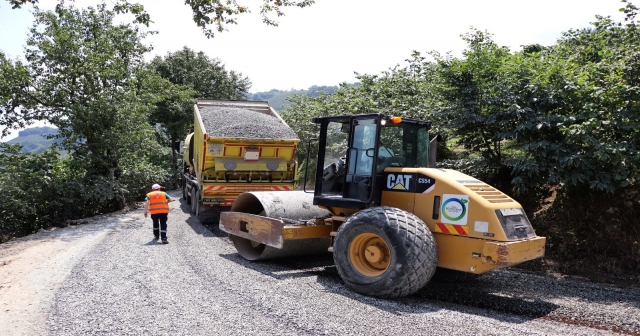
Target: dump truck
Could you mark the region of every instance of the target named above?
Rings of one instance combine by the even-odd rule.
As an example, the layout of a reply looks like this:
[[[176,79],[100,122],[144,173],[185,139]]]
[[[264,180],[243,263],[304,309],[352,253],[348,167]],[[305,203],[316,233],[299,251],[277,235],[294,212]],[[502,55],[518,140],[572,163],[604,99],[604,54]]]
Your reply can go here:
[[[333,256],[337,271],[348,287],[362,294],[386,298],[399,298],[414,293],[427,284],[436,271],[464,275],[477,275],[544,256],[546,238],[537,236],[521,205],[503,192],[473,177],[454,170],[436,168],[435,151],[440,136],[430,137],[430,122],[376,114],[312,118],[319,128],[314,191],[266,192],[249,192],[239,195],[230,211],[221,214],[219,227],[227,232],[239,254],[249,261],[330,252]]]
[[[299,138],[267,101],[240,101],[198,100],[194,107],[194,131],[186,136],[183,149],[183,168],[181,176],[182,196],[191,206],[191,210],[197,217],[202,207],[230,207],[238,195],[246,191],[287,191],[294,190],[296,186],[297,163],[294,158]]]

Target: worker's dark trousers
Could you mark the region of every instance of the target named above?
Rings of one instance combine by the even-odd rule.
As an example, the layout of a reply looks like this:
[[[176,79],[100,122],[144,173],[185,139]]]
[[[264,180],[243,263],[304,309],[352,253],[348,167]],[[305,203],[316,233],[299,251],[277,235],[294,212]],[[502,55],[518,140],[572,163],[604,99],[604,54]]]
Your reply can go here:
[[[154,235],[156,238],[161,237],[162,239],[166,239],[167,222],[168,214],[151,214],[151,218],[153,222],[153,231]]]

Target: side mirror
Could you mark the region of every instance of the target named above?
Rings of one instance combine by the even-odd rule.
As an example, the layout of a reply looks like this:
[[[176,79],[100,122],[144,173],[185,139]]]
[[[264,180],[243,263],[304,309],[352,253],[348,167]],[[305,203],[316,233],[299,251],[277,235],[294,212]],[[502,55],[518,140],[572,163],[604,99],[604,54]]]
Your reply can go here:
[[[345,133],[349,133],[350,129],[350,125],[348,124],[342,124],[341,128],[341,132]]]

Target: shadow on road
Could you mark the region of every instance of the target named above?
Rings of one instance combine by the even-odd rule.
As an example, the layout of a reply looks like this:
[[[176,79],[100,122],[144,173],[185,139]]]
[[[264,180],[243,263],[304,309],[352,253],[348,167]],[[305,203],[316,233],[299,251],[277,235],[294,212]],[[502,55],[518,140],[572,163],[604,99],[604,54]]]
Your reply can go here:
[[[640,308],[640,291],[635,289],[626,289],[532,274],[510,270],[496,270],[473,280],[459,283],[432,280],[422,289],[409,297],[393,300],[386,300],[361,295],[348,289],[340,277],[334,264],[332,254],[261,261],[248,261],[236,253],[220,254],[220,256],[241,266],[268,276],[278,281],[309,277],[317,277],[317,283],[323,286],[326,292],[337,294],[394,314],[411,313],[427,313],[444,309],[456,311],[467,314],[471,313],[511,323],[523,323],[534,319],[548,317],[560,308],[556,300],[571,300],[601,304],[610,304],[625,302]],[[187,220],[187,224],[197,233],[206,237],[227,238],[227,234],[218,228],[219,214],[215,209],[208,209],[208,213],[199,220],[192,216]],[[190,212],[190,206],[181,200],[181,209],[186,212]],[[593,296],[594,290],[600,294]],[[478,308],[470,311],[469,307]]]
[[[326,276],[327,268],[335,268],[332,255],[328,253],[323,255],[287,258],[258,261],[248,261],[236,253],[231,254],[220,254],[220,257],[224,258],[246,268],[259,272],[278,280],[283,280],[316,276]],[[337,271],[334,273],[337,275]]]
[[[153,238],[150,241],[142,245],[145,246],[149,246],[162,245],[161,241]]]
[[[187,225],[197,234],[206,237],[213,237],[224,238],[229,237],[227,233],[219,229],[218,222],[219,224],[220,209],[208,207],[201,209],[199,217],[196,218],[191,211],[191,205],[187,204],[186,200],[180,199],[180,209],[186,214],[190,216],[186,221]],[[221,210],[225,210],[229,208],[224,208]]]
[[[511,323],[521,323],[548,315],[560,307],[556,304],[536,298],[529,297],[524,293],[536,290],[531,287],[515,289],[509,286],[501,289],[501,293],[494,293],[496,286],[492,284],[492,277],[482,277],[475,280],[462,283],[431,282],[415,294],[405,298],[393,300],[388,300],[365,296],[354,292],[347,288],[338,273],[331,254],[307,257],[298,257],[261,261],[249,262],[235,253],[219,255],[241,266],[255,271],[281,281],[289,279],[317,276],[317,283],[323,286],[325,291],[346,297],[397,315],[404,313],[430,313],[444,308],[465,313],[470,313],[468,307],[486,309],[486,312],[473,311],[474,314],[492,318]],[[492,276],[498,277],[518,272],[503,272]],[[496,315],[495,311],[506,313],[506,315]]]

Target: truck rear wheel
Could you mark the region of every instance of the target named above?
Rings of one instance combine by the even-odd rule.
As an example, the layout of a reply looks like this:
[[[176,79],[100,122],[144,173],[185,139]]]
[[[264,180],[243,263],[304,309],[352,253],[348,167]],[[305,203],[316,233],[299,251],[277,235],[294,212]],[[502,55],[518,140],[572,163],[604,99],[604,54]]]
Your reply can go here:
[[[191,210],[193,214],[197,217],[198,216],[199,208],[199,198],[198,200],[199,195],[197,190],[196,188],[192,188],[191,195],[190,200],[191,198]]]
[[[393,207],[375,207],[363,210],[350,217],[339,229],[334,244],[334,260],[339,274],[348,287],[364,295],[386,298],[396,298],[413,294],[425,285],[432,277],[437,266],[437,245],[431,232],[421,219],[408,212]]]

